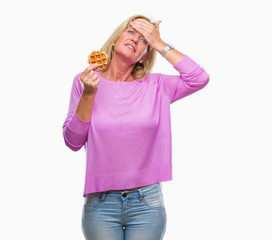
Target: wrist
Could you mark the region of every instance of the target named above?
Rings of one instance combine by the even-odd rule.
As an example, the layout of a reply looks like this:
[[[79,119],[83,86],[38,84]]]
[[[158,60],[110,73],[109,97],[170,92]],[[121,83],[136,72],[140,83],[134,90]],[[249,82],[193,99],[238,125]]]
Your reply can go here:
[[[162,40],[158,42],[154,45],[154,47],[153,48],[161,54],[163,50],[167,44],[163,41]]]
[[[174,49],[175,49],[173,45],[172,47],[172,45],[168,43],[161,53],[161,56],[164,57],[165,57],[166,54],[169,50]]]
[[[95,97],[97,90],[88,91],[84,89],[82,93],[82,97],[86,99],[91,99]]]

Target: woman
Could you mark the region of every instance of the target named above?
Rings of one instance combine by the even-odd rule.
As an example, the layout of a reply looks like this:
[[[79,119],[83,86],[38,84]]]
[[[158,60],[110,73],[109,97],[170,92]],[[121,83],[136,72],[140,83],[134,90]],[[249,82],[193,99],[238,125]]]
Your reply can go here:
[[[109,63],[106,69],[100,72],[96,71],[97,65],[91,65],[75,77],[72,89],[68,114],[63,126],[63,132],[66,145],[73,150],[77,152],[84,144],[87,157],[84,195],[85,199],[82,216],[82,227],[85,238],[89,240],[124,240],[154,240],[163,239],[166,225],[166,216],[160,182],[171,180],[171,145],[170,104],[203,88],[209,82],[209,75],[193,60],[164,42],[160,37],[159,28],[160,21],[153,23],[146,17],[138,15],[128,19],[116,29],[102,48],[109,56]],[[150,73],[156,52],[160,53],[178,72],[177,76]]]

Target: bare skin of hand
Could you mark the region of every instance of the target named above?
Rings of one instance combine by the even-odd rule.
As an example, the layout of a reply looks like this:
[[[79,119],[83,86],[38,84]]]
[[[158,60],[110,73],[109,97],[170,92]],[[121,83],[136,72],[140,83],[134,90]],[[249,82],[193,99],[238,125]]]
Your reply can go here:
[[[160,51],[166,44],[161,40],[160,35],[159,29],[159,25],[161,22],[161,20],[157,21],[154,25],[146,20],[144,19],[134,19],[130,24],[134,29],[140,33],[141,33],[148,43],[150,47],[158,51]]]
[[[100,80],[97,75],[94,71],[97,67],[97,64],[92,64],[86,68],[83,72],[80,77],[81,82],[84,84],[83,94],[85,95],[89,95],[96,94]]]
[[[130,24],[134,29],[140,33],[141,33],[148,43],[150,47],[154,49],[160,53],[162,53],[162,52],[166,45],[166,43],[160,38],[159,25],[161,22],[161,20],[157,21],[154,25],[146,20],[144,19],[134,19]],[[184,54],[175,49],[172,50],[167,52],[165,56],[165,59],[170,62],[173,66],[177,64],[184,56]]]
[[[97,67],[97,64],[95,64],[87,67],[82,74],[81,73],[80,79],[84,86],[83,92],[80,98],[76,112],[77,116],[83,121],[87,122],[91,120],[92,111],[94,103],[95,98],[100,80],[97,75],[94,71]]]

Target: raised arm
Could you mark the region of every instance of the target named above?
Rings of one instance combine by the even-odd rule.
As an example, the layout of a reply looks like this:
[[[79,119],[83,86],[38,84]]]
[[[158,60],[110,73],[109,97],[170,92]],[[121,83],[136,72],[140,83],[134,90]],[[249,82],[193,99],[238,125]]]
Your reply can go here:
[[[161,54],[163,50],[167,44],[160,38],[159,25],[162,21],[157,21],[154,25],[144,19],[134,19],[130,24],[133,28],[142,34],[147,41],[151,48],[155,49],[155,50]],[[175,49],[172,49],[166,53],[165,58],[168,61],[174,66],[175,65],[185,56],[184,54]]]
[[[166,52],[165,58],[168,62],[172,64],[175,69],[179,72],[179,76],[175,76],[160,74],[160,86],[162,86],[171,103],[175,101],[191,94],[203,88],[209,81],[209,76],[207,72],[198,64],[188,56],[182,53],[175,49],[172,49]],[[163,50],[167,44],[160,38],[159,25],[162,21],[157,21],[154,25],[144,19],[134,19],[130,24],[133,28],[142,34],[147,41],[149,45],[159,53],[161,54]]]
[[[63,134],[66,145],[72,150],[77,151],[84,145],[87,140],[92,111],[98,84],[100,80],[98,79],[96,75],[93,70],[98,66],[90,65],[85,69],[83,73],[78,74],[74,79],[74,80],[71,92],[69,109],[67,116],[63,125]]]
[[[87,122],[91,120],[92,109],[100,80],[99,79],[97,75],[94,71],[97,67],[96,63],[95,65],[91,65],[86,68],[82,74],[81,73],[80,79],[83,84],[84,88],[77,107],[76,113],[81,120]]]

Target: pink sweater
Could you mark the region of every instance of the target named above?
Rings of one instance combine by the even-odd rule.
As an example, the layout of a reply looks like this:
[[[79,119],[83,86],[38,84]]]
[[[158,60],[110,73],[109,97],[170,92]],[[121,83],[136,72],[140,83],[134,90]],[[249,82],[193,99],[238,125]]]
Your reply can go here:
[[[186,55],[174,67],[180,74],[175,76],[151,73],[142,81],[135,80],[131,82],[116,82],[104,79],[97,73],[100,80],[99,87],[95,99],[92,114],[91,121],[85,122],[79,119],[75,112],[83,89],[81,82],[79,78],[81,73],[74,78],[71,94],[69,110],[63,126],[63,132],[65,143],[71,149],[78,152],[84,144],[86,152],[86,168],[84,196],[89,193],[102,191],[126,189],[144,186],[172,179],[172,158],[170,104],[203,88],[209,82],[209,76],[206,71]]]

